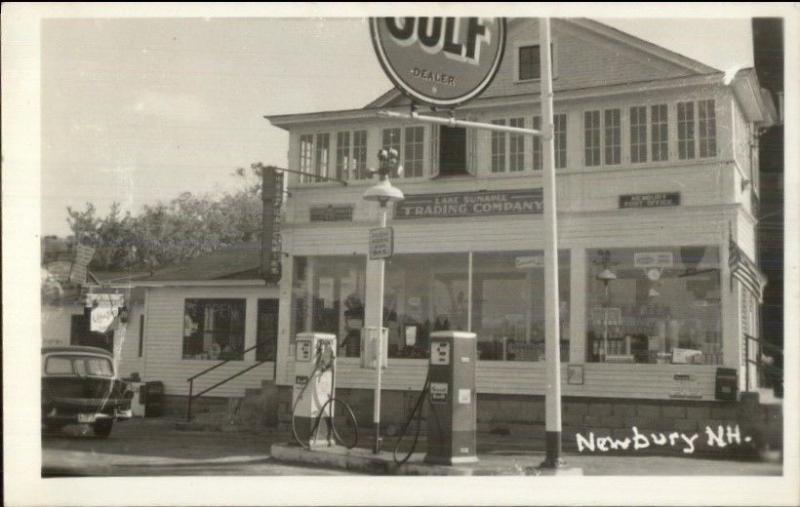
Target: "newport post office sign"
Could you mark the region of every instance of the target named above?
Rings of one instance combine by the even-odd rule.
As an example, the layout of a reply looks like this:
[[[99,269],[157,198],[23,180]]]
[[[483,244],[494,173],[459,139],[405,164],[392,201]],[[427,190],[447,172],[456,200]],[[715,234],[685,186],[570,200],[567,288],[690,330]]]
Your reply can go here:
[[[505,22],[503,18],[452,17],[440,18],[389,17],[370,19],[371,38],[378,58],[387,75],[396,86],[413,101],[436,106],[454,107],[480,95],[492,81],[501,63],[505,45]]]
[[[451,217],[532,214],[541,214],[543,210],[542,188],[529,189],[429,194],[406,195],[404,200],[399,202],[395,206],[395,219],[442,218]]]
[[[619,196],[619,208],[623,209],[630,208],[642,208],[665,207],[680,206],[680,192],[665,192],[663,193],[629,194]]]

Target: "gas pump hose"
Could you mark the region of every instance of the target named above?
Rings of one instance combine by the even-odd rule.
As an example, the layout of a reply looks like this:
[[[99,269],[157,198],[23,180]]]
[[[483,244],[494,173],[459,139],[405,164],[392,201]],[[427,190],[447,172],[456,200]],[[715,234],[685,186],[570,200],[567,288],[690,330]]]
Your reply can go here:
[[[331,418],[331,429],[335,439],[341,444],[349,449],[355,447],[358,442],[358,426],[357,419],[352,409],[346,402],[335,398],[335,362],[331,364],[332,374],[334,380],[331,387],[332,392],[330,393],[327,401],[321,408],[311,428],[310,435],[315,435],[326,409],[330,405],[340,404],[345,410],[350,419],[354,429],[355,438],[352,444],[346,444],[336,429],[334,418]],[[292,412],[292,421],[291,425],[293,438],[302,447],[306,449],[311,448],[298,436],[296,425],[296,411],[300,400],[314,376],[320,369],[321,364],[318,362],[313,369],[308,381],[304,385],[293,405]]]
[[[393,457],[394,461],[397,465],[401,465],[407,462],[415,450],[418,442],[421,428],[421,419],[422,413],[421,406],[430,387],[430,373],[427,374],[424,384],[410,415],[403,427],[396,442],[393,452]],[[417,418],[416,427],[411,449],[408,452],[402,459],[398,459],[398,451],[401,443],[406,434],[409,427],[416,414]]]

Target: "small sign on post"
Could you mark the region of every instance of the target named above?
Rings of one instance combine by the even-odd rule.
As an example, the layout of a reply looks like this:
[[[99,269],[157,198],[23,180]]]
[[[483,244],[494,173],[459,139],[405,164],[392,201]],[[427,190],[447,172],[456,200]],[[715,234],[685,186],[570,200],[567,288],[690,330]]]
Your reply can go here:
[[[374,228],[370,230],[369,243],[369,260],[375,260],[390,258],[393,254],[393,229],[390,227]]]

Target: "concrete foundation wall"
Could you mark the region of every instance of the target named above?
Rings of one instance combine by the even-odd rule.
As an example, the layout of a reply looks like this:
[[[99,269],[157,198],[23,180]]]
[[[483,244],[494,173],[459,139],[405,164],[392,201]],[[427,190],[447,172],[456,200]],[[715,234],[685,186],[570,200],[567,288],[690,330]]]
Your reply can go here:
[[[782,445],[782,407],[778,405],[760,405],[757,393],[743,393],[739,401],[727,402],[689,401],[685,400],[663,401],[627,399],[602,399],[578,397],[564,397],[562,403],[562,440],[565,448],[586,453],[685,454],[720,454],[753,455],[764,448],[779,449]],[[478,394],[477,431],[516,435],[523,439],[543,439],[545,428],[544,396]],[[396,435],[410,416],[419,393],[411,391],[383,391],[381,397],[381,423],[385,436]],[[352,408],[362,428],[372,425],[372,391],[363,389],[337,389],[337,398],[345,400]],[[278,413],[281,427],[288,428],[291,421],[291,388],[280,386],[278,393]],[[615,450],[610,441],[598,442],[609,437],[624,443],[625,439],[630,440],[626,449],[620,443]],[[594,441],[594,451],[589,445]]]

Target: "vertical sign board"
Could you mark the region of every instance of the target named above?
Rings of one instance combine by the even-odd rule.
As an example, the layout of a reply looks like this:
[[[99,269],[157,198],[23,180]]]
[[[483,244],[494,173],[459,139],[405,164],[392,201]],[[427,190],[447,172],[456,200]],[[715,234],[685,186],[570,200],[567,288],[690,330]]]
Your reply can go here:
[[[267,283],[277,284],[281,277],[281,264],[280,260],[281,250],[281,244],[280,225],[283,194],[283,173],[276,171],[275,167],[270,166],[262,167],[262,227],[261,250],[261,274]]]
[[[69,276],[69,281],[78,284],[85,284],[87,273],[87,268],[93,257],[95,252],[94,248],[88,245],[78,244],[76,248],[75,260],[71,268]]]
[[[436,106],[455,107],[479,96],[491,83],[502,61],[505,45],[506,22],[504,18],[408,17],[370,18],[370,29],[372,41],[378,59],[390,80],[414,102]]]

